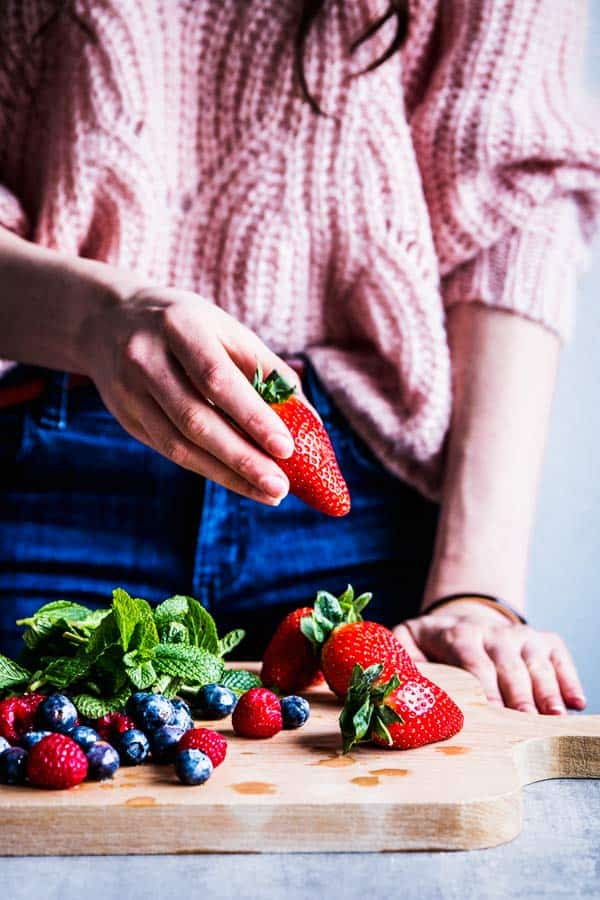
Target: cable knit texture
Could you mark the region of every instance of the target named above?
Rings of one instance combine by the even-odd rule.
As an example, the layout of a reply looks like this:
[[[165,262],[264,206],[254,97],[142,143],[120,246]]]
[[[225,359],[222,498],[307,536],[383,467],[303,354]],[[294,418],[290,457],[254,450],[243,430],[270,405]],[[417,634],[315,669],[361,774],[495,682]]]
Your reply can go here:
[[[306,77],[328,116],[316,116],[301,98],[293,71],[291,38],[296,24],[298,0],[74,0],[74,17],[61,16],[35,38],[56,5],[45,0],[8,0],[2,5],[0,74],[0,223],[37,243],[134,269],[150,281],[195,290],[244,322],[281,355],[308,352],[342,411],[378,456],[391,469],[434,497],[439,488],[442,449],[450,418],[451,380],[444,316],[447,305],[476,301],[524,315],[566,336],[571,325],[575,270],[582,260],[600,199],[600,137],[581,93],[582,40],[585,28],[582,0],[420,0],[412,3],[410,32],[404,50],[370,75],[348,78],[388,45],[394,26],[391,21],[352,57],[347,51],[354,38],[388,6],[383,0],[329,0],[306,45]]]

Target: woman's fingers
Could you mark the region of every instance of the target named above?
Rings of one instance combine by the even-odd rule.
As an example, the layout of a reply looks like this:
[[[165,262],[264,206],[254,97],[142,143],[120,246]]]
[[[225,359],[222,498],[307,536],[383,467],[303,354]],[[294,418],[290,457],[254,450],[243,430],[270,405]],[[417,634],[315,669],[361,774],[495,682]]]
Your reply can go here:
[[[512,629],[503,629],[498,633],[493,635],[486,645],[486,650],[495,668],[499,687],[506,706],[520,711],[532,713],[537,712],[533,694],[531,677],[526,665],[520,653],[520,644],[514,641]]]
[[[230,416],[239,427],[271,455],[285,459],[293,453],[294,447],[293,440],[286,426],[257,393],[248,379],[235,364],[221,343],[214,339],[210,340],[193,317],[181,318],[181,314],[173,313],[173,319],[165,328],[169,346],[192,383],[202,396]]]
[[[136,418],[141,424],[143,430],[138,438],[176,464],[220,484],[224,487],[241,495],[271,506],[277,506],[280,500],[268,495],[248,482],[217,459],[188,440],[176,429],[152,397],[148,395],[137,402]]]
[[[436,614],[409,621],[408,625],[412,634],[419,634],[419,644],[429,658],[463,668],[470,672],[479,680],[489,702],[502,705],[502,698],[499,690],[495,667],[485,651],[483,643],[483,632],[480,626],[462,621],[457,622]]]
[[[413,661],[423,662],[427,659],[417,643],[407,624],[404,623],[394,629],[394,633]]]
[[[289,491],[289,483],[286,476],[273,460],[254,446],[239,432],[229,424],[217,410],[211,407],[195,392],[183,372],[178,370],[165,359],[164,363],[151,379],[147,389],[177,429],[188,441],[206,451],[262,493],[281,500]]]
[[[550,660],[548,647],[545,641],[534,639],[525,643],[522,648],[521,654],[529,673],[532,685],[533,694],[537,708],[541,712],[547,714],[562,714],[566,711],[554,666]]]
[[[564,702],[568,708],[580,710],[585,709],[586,701],[583,689],[571,656],[567,648],[560,639],[550,652],[550,660],[553,665]]]

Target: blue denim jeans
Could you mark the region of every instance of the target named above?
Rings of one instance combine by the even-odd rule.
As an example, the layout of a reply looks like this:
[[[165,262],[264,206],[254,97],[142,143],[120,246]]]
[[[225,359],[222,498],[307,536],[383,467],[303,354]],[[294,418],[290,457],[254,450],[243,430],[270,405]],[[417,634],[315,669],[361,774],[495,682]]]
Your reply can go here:
[[[291,495],[274,509],[241,497],[176,466],[128,435],[107,411],[92,385],[67,391],[62,375],[47,373],[47,394],[40,400],[0,412],[0,651],[15,655],[20,645],[14,619],[29,615],[39,604],[62,597],[98,606],[108,602],[115,585],[155,603],[174,593],[193,594],[213,613],[220,628],[243,627],[248,632],[238,654],[249,659],[260,655],[278,620],[291,608],[311,602],[320,587],[339,594],[349,582],[359,591],[370,590],[375,594],[368,615],[391,626],[417,611],[431,557],[438,508],[386,471],[353,431],[331,401],[313,369],[307,363],[304,390],[324,420],[352,495],[351,514],[338,520],[318,513]]]

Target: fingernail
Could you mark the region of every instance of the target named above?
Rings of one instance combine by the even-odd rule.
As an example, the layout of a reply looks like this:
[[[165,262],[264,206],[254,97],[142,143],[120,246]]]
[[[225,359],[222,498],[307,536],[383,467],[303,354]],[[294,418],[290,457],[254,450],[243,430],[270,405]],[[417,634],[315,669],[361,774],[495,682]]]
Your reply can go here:
[[[291,438],[284,435],[272,435],[267,441],[266,446],[269,452],[274,456],[281,458],[288,458],[294,451],[294,444]]]
[[[517,710],[526,713],[533,713],[538,712],[532,704],[521,704],[516,707]]]
[[[566,712],[565,708],[557,705],[553,705],[548,708],[548,713],[552,715],[561,715],[565,713]]]
[[[263,491],[273,497],[282,499],[287,494],[288,488],[287,481],[283,478],[274,474],[273,476],[267,476],[261,479],[260,486]]]
[[[584,709],[587,704],[587,701],[584,695],[577,694],[569,698],[569,700],[572,706]]]

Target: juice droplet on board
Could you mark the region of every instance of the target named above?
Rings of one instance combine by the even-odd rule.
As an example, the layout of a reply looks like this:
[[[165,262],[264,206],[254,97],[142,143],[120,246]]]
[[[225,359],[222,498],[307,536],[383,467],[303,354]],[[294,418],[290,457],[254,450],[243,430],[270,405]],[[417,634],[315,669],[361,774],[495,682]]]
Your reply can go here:
[[[453,745],[445,747],[440,747],[434,748],[439,752],[445,755],[451,756],[464,754],[469,752],[469,748],[464,746]]]
[[[275,785],[270,783],[255,781],[250,781],[232,785],[233,790],[241,794],[250,795],[272,794],[277,792],[277,789]]]
[[[356,761],[352,756],[339,756],[329,757],[325,759],[318,760],[317,762],[311,763],[308,765],[315,766],[323,766],[335,768],[354,765]]]
[[[372,776],[359,776],[351,779],[351,783],[355,784],[359,786],[374,786],[380,783],[379,777],[370,775]]]
[[[410,770],[406,769],[398,768],[379,768],[381,769],[370,770],[370,774],[376,776],[381,776],[400,777],[405,776],[409,774]]]
[[[124,805],[136,807],[143,807],[156,805],[156,798],[149,796],[137,796],[127,799]]]

